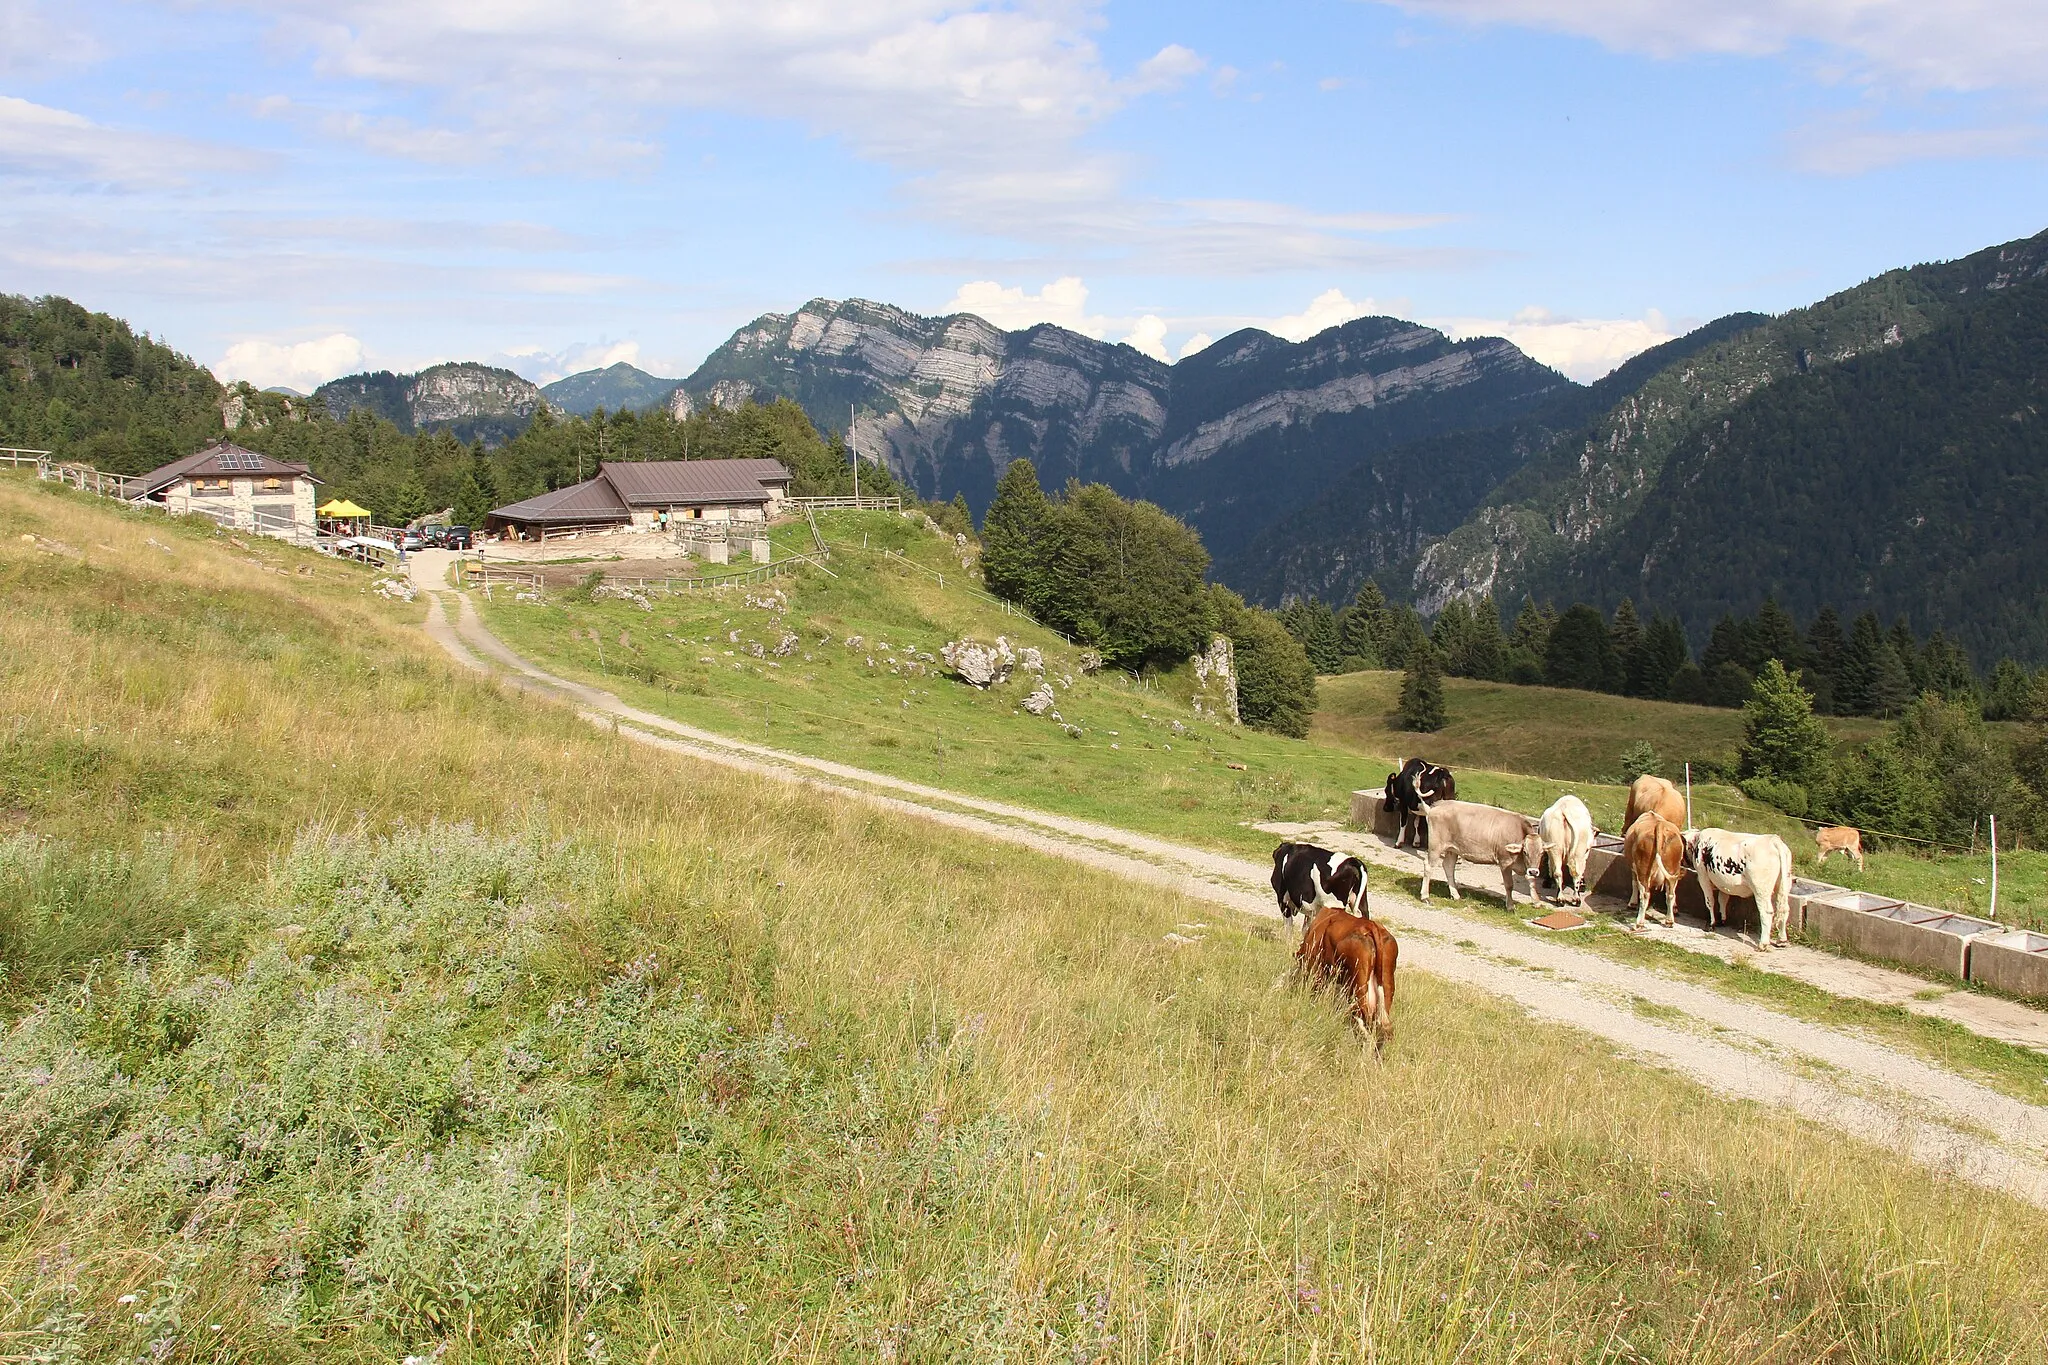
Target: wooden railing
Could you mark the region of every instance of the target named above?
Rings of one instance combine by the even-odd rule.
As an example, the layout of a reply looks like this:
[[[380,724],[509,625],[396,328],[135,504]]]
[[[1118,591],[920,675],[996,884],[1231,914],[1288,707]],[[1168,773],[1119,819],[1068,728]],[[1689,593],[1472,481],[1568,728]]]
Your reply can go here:
[[[39,478],[59,482],[67,486],[126,501],[129,496],[128,485],[139,481],[130,477],[104,473],[84,464],[52,464],[45,459],[37,464]]]
[[[41,467],[50,457],[51,451],[22,448],[10,448],[0,447],[0,463],[12,466],[31,465]]]
[[[598,586],[646,593],[672,594],[763,582],[793,572],[797,566],[807,564],[828,575],[835,576],[824,564],[830,551],[793,555],[765,564],[713,574],[660,577],[605,575]],[[463,586],[497,587],[501,585],[540,592],[545,586],[542,574],[534,570],[497,567],[460,560]]]
[[[793,497],[782,500],[787,505],[807,511],[818,510],[871,510],[894,511],[900,510],[902,502],[901,497]]]

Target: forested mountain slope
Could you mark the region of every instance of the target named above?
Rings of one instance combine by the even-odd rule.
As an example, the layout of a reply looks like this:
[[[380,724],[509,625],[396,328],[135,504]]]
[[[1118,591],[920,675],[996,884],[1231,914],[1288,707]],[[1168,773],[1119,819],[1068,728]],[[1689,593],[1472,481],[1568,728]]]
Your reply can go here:
[[[1497,337],[1454,342],[1432,329],[1390,318],[1361,318],[1297,344],[1254,330],[1239,331],[1175,366],[1047,324],[1007,333],[972,315],[926,318],[867,301],[814,300],[792,315],[770,314],[741,329],[683,384],[693,403],[728,405],[750,398],[788,397],[823,427],[841,428],[855,408],[858,443],[930,497],[963,492],[977,510],[986,506],[1009,459],[1028,456],[1050,487],[1075,477],[1153,500],[1193,524],[1217,554],[1229,554],[1263,527],[1295,511],[1375,451],[1420,438],[1509,420],[1576,386]]]
[[[323,385],[311,396],[338,421],[345,421],[353,411],[366,411],[406,433],[445,430],[462,441],[482,440],[491,445],[511,439],[524,429],[543,401],[539,388],[511,371],[475,363],[445,363],[406,376],[385,371],[345,376]]]
[[[1493,596],[1502,602],[1587,576],[1611,582],[1613,572],[1595,567],[1617,552],[1620,529],[1647,506],[1671,455],[1688,440],[1703,439],[1747,400],[1773,384],[1836,393],[1825,382],[1835,366],[1903,346],[1999,298],[2010,288],[2048,272],[2048,233],[1951,262],[1899,270],[1744,331],[1661,369],[1582,429],[1558,438],[1501,486],[1470,521],[1424,551],[1411,581],[1416,603],[1429,611],[1453,597]]]
[[[1888,621],[1903,615],[1919,633],[1942,628],[1981,661],[2010,656],[2036,664],[2048,656],[2048,344],[2048,274],[1990,291],[1913,338],[1763,387],[1715,422],[1691,429],[1675,444],[1634,518],[1535,579],[1532,586],[1563,599],[1610,600],[1632,594],[1640,607],[1672,612],[1700,638],[1724,610],[1746,611],[1769,593],[1803,620],[1826,604],[1847,615],[1873,609]]]
[[[49,449],[61,460],[82,460],[111,473],[142,473],[197,448],[222,431],[221,387],[208,371],[161,343],[136,334],[126,323],[57,296],[33,299],[0,294],[0,445]]]
[[[1505,480],[1669,367],[1768,320],[1762,314],[1733,314],[1637,356],[1591,386],[1566,385],[1535,409],[1513,421],[1404,443],[1361,461],[1322,495],[1245,543],[1228,559],[1219,556],[1218,575],[1253,599],[1275,605],[1297,597],[1316,596],[1328,601],[1348,601],[1368,578],[1401,582],[1430,539],[1455,531]]]
[[[666,405],[681,381],[652,375],[626,362],[619,362],[610,366],[576,373],[542,386],[540,393],[550,407],[563,414],[587,416],[601,407],[610,412],[631,411]]]

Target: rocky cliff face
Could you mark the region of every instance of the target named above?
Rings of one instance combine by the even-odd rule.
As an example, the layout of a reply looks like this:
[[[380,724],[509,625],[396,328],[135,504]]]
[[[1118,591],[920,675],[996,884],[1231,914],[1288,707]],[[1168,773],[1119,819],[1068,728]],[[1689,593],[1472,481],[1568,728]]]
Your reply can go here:
[[[1048,488],[1078,477],[1151,499],[1190,520],[1221,556],[1382,448],[1404,439],[1501,421],[1573,385],[1497,338],[1456,344],[1435,331],[1391,318],[1360,319],[1298,345],[1249,329],[1175,366],[1047,324],[1007,333],[970,314],[931,319],[868,301],[813,300],[793,314],[767,314],[735,333],[682,387],[687,402],[701,405],[787,396],[827,428],[845,429],[851,408],[854,439],[864,454],[882,459],[926,496],[945,498],[962,491],[977,510],[986,504],[1010,459],[1030,457]]]
[[[538,387],[510,371],[474,363],[446,363],[407,376],[384,371],[348,376],[321,386],[311,397],[338,420],[345,420],[353,411],[364,410],[386,419],[407,433],[444,426],[461,440],[483,439],[492,445],[510,438],[525,426],[544,401]]]

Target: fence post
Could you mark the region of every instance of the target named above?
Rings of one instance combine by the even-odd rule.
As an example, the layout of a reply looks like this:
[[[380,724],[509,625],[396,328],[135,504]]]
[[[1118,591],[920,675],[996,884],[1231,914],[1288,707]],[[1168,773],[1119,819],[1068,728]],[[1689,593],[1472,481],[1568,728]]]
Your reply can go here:
[[[1988,817],[1991,852],[1990,905],[1988,917],[1995,921],[1997,915],[1998,873],[1996,818],[1994,813]]]

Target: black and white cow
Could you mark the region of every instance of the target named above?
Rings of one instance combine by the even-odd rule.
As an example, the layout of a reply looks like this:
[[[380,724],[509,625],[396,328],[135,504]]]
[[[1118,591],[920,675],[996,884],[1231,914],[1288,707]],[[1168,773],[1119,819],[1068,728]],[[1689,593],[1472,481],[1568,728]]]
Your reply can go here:
[[[1305,925],[1321,907],[1338,906],[1356,915],[1369,918],[1367,867],[1356,857],[1307,844],[1283,842],[1274,849],[1271,882],[1283,919],[1291,925],[1296,914],[1303,915]]]
[[[1389,775],[1385,791],[1384,805],[1400,814],[1400,827],[1396,841],[1396,848],[1405,844],[1427,849],[1428,829],[1421,816],[1425,806],[1440,800],[1456,800],[1456,785],[1451,771],[1421,758],[1412,758],[1405,761],[1398,772]]]

